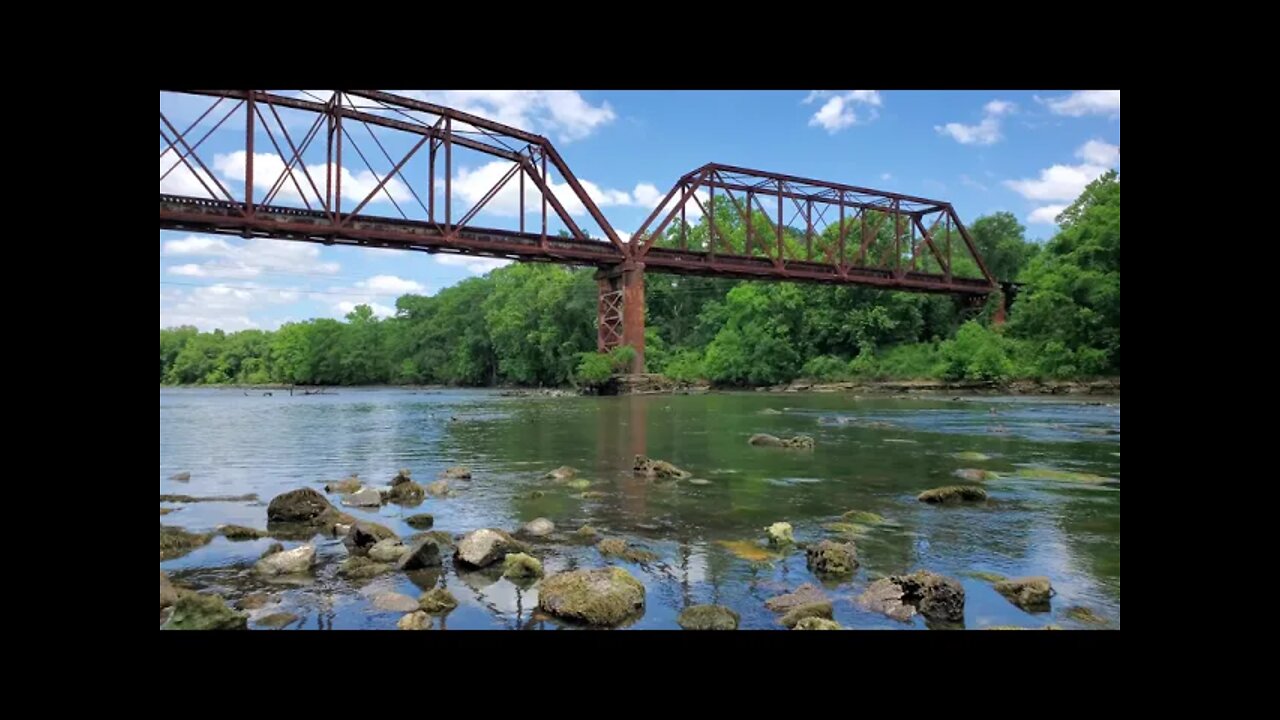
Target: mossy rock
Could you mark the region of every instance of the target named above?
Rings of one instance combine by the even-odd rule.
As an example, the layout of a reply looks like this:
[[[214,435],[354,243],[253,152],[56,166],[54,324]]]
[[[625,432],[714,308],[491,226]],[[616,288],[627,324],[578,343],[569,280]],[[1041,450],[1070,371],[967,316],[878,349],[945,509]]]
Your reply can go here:
[[[964,502],[979,502],[984,501],[989,497],[983,488],[974,486],[947,486],[924,491],[917,496],[917,501],[933,504],[958,504]]]
[[[870,530],[867,526],[853,523],[840,522],[824,523],[821,527],[825,530],[844,536],[853,537],[862,537],[868,534]]]
[[[833,620],[819,617],[807,617],[798,621],[793,628],[795,630],[843,630],[842,626],[837,622]]]
[[[1112,479],[1094,474],[1043,468],[1019,468],[1015,474],[1021,477],[1036,479],[1054,480],[1077,483],[1097,485],[1117,482]]]
[[[541,577],[543,573],[542,563],[530,555],[523,553],[508,553],[503,560],[503,578],[515,579]]]
[[[1066,617],[1074,621],[1086,624],[1097,625],[1104,625],[1108,624],[1108,620],[1098,615],[1089,608],[1078,606],[1066,609],[1065,613]]]
[[[226,525],[219,528],[219,533],[231,541],[239,541],[259,539],[268,536],[266,532],[244,526],[234,525]]]
[[[739,614],[728,608],[718,605],[696,605],[687,608],[680,613],[677,619],[677,624],[684,630],[703,630],[722,631],[738,629],[740,619]]]
[[[337,570],[338,574],[351,579],[368,579],[392,571],[395,567],[391,564],[377,562],[365,556],[351,556],[342,562]]]
[[[422,594],[419,598],[419,606],[422,611],[432,614],[445,614],[450,612],[458,606],[458,600],[445,588],[436,588]]]
[[[786,612],[780,620],[781,624],[788,628],[794,628],[802,619],[813,618],[832,619],[833,607],[831,601],[821,601],[803,604],[795,607]]]
[[[596,545],[597,550],[605,557],[620,557],[629,562],[640,564],[651,562],[657,559],[657,555],[649,551],[631,546],[624,540],[615,538],[602,540]]]
[[[174,630],[247,630],[247,616],[232,610],[220,596],[185,591],[180,593],[171,617],[161,629]]]
[[[207,544],[212,540],[212,534],[192,533],[181,528],[161,525],[160,530],[160,560],[166,560],[176,558],[186,554],[197,548]]]
[[[872,512],[857,510],[850,510],[841,515],[842,520],[851,523],[863,525],[878,525],[886,522],[884,517]]]
[[[740,559],[755,563],[764,563],[778,559],[779,555],[761,546],[758,542],[749,540],[727,541],[722,540],[717,543],[728,550],[732,554]]]
[[[777,546],[781,546],[790,545],[795,543],[792,526],[788,523],[784,522],[777,522],[772,524],[765,529],[766,535],[770,545]]]
[[[601,626],[610,626],[620,624],[642,612],[645,606],[645,586],[622,568],[612,567],[602,569],[565,572],[546,578],[539,589],[539,609],[554,616]]]
[[[425,530],[432,528],[434,523],[434,518],[432,514],[426,513],[411,515],[405,519],[406,524],[416,529]]]
[[[579,541],[590,542],[595,542],[601,533],[593,527],[588,525],[584,525],[574,532],[574,538]]]
[[[824,575],[839,576],[851,575],[859,565],[854,544],[852,542],[840,543],[829,540],[824,540],[806,549],[806,560],[808,567],[816,573]]]
[[[1050,599],[1053,593],[1050,579],[1042,576],[1007,579],[995,583],[994,589],[1015,605],[1025,610],[1034,611],[1047,611],[1050,606]]]
[[[576,478],[565,483],[565,486],[571,489],[580,490],[585,490],[590,487],[591,481],[584,478]]]

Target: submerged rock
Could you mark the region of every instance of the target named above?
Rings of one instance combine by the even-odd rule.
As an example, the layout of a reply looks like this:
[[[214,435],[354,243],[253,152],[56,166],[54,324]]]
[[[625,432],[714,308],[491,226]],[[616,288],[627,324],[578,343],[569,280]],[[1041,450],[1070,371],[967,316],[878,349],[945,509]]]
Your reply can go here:
[[[786,612],[780,620],[781,624],[788,628],[793,628],[801,621],[808,618],[832,619],[833,605],[828,599],[823,601],[813,602],[797,605]]]
[[[335,493],[348,494],[355,493],[362,488],[362,481],[354,474],[351,476],[335,482],[327,483],[324,487],[325,491],[329,493]]]
[[[551,534],[555,529],[554,523],[548,519],[540,517],[524,525],[521,529],[522,534],[534,537],[543,537]]]
[[[800,449],[814,449],[814,441],[812,437],[806,436],[797,436],[787,439],[782,439],[772,435],[766,434],[756,434],[749,437],[748,444],[756,446],[778,447]]]
[[[432,528],[434,523],[434,518],[432,514],[424,513],[409,516],[405,520],[406,524],[416,529],[424,530]]]
[[[445,480],[439,480],[429,484],[425,488],[425,492],[435,497],[445,497],[450,494],[449,483]]]
[[[527,551],[527,547],[502,530],[487,528],[474,531],[468,534],[458,543],[455,558],[465,564],[475,567],[484,567],[503,559],[507,553]]]
[[[806,551],[806,559],[808,567],[816,573],[832,575],[848,575],[853,573],[859,565],[857,558],[855,545],[851,542],[841,543],[829,540],[823,540],[816,545],[808,547]]]
[[[247,616],[229,609],[221,596],[183,591],[175,603],[172,615],[162,628],[168,630],[247,630]]]
[[[377,489],[366,487],[352,494],[344,496],[341,501],[344,505],[356,507],[380,507],[382,503],[382,496]]]
[[[899,620],[908,620],[917,612],[931,619],[952,622],[962,622],[964,617],[964,589],[958,581],[927,571],[918,571],[908,575],[893,576],[875,581],[857,601],[865,608]]]
[[[1079,606],[1075,606],[1067,609],[1065,613],[1067,617],[1077,622],[1098,625],[1105,625],[1109,622],[1104,618],[1098,615],[1088,608]]]
[[[396,539],[388,538],[376,542],[376,543],[368,548],[367,553],[368,557],[375,562],[388,563],[397,563],[410,549]]]
[[[773,408],[766,408],[757,413],[763,415],[780,415],[785,414],[781,411]]]
[[[765,562],[777,559],[777,555],[761,546],[757,541],[744,540],[732,541],[721,540],[717,543],[726,549],[736,557],[749,562]]]
[[[418,601],[419,607],[422,611],[433,614],[442,614],[450,612],[458,606],[458,601],[446,588],[437,588],[421,594]]]
[[[544,574],[541,562],[535,558],[525,553],[510,553],[504,557],[503,577],[516,579],[540,577]]]
[[[472,474],[468,468],[460,466],[454,466],[446,469],[439,474],[439,479],[450,479],[471,480]]]
[[[267,533],[256,529],[237,525],[225,525],[218,529],[219,533],[228,539],[233,541],[252,540],[267,537]]]
[[[419,570],[442,565],[440,546],[437,540],[433,537],[428,536],[418,540],[404,551],[396,562],[397,569],[405,571]]]
[[[613,567],[593,570],[578,570],[556,574],[544,580],[539,590],[539,608],[546,613],[562,618],[584,622],[589,624],[606,626],[619,624],[643,611],[645,604],[645,587],[624,569]]]
[[[973,486],[947,486],[924,491],[917,496],[918,501],[934,504],[955,504],[963,502],[976,502],[985,501],[988,496],[984,488]]]
[[[1006,579],[1003,575],[997,573],[986,571],[971,571],[961,574],[981,580],[992,584],[1000,582]]]
[[[337,570],[338,574],[351,579],[368,579],[393,570],[393,565],[385,563],[378,563],[364,556],[351,556],[342,562]]]
[[[372,604],[379,610],[400,612],[407,613],[419,610],[419,602],[404,594],[392,592],[383,592],[374,596]]]
[[[578,497],[584,500],[604,498],[608,496],[608,493],[601,491],[587,491],[580,494]]]
[[[241,598],[235,603],[236,609],[245,610],[260,609],[272,602],[271,597],[264,593],[252,593]]]
[[[837,522],[827,523],[821,525],[823,529],[843,536],[854,537],[860,537],[864,536],[869,532],[869,528],[863,525],[853,523]]]
[[[829,602],[827,596],[817,587],[806,582],[791,592],[771,598],[765,602],[766,608],[774,612],[786,612],[803,605],[825,602]]]
[[[417,610],[403,616],[397,623],[398,630],[430,630],[432,622],[430,615],[423,611]]]
[[[965,451],[963,452],[958,452],[953,454],[953,457],[960,460],[971,461],[986,461],[992,459],[987,455],[979,452],[971,451]]]
[[[191,533],[181,528],[160,525],[160,560],[166,560],[176,558],[186,554],[198,547],[208,544],[212,538],[211,534]]]
[[[1050,598],[1053,592],[1049,578],[1042,576],[1016,578],[1000,581],[994,584],[994,589],[1015,605],[1026,610],[1037,611],[1046,611],[1050,609]]]
[[[608,557],[613,556],[620,557],[629,562],[641,564],[651,562],[657,559],[657,555],[650,551],[629,545],[625,540],[614,538],[601,540],[597,543],[596,548],[603,556]]]
[[[257,573],[266,576],[297,574],[308,572],[315,559],[315,548],[310,545],[303,545],[295,549],[271,554],[257,561],[254,568]]]
[[[163,571],[160,571],[160,609],[174,605],[178,599],[178,594],[177,590]]]
[[[777,522],[766,528],[766,534],[770,544],[774,546],[778,546],[794,544],[793,528],[789,523],[783,522]]]
[[[190,503],[207,502],[250,502],[259,500],[257,494],[251,493],[250,494],[231,496],[233,495],[209,496],[193,496],[178,494],[162,494],[158,497],[160,502]]]
[[[981,469],[966,468],[953,471],[955,476],[965,480],[976,482],[998,479],[999,475],[994,472]]]
[[[255,620],[254,625],[257,627],[276,629],[282,628],[296,622],[300,619],[296,614],[284,612],[270,614]]]
[[[739,614],[726,607],[718,605],[696,605],[687,608],[680,613],[677,619],[678,626],[686,630],[737,630],[740,619]]]
[[[633,467],[635,474],[658,479],[685,479],[691,477],[692,473],[679,468],[668,462],[662,460],[650,459],[642,455],[636,455]]]
[[[543,479],[566,480],[573,478],[577,472],[575,468],[568,466],[562,466],[543,475]]]
[[[184,471],[171,475],[168,479],[172,481],[185,482],[189,481],[191,477],[191,472]]]
[[[842,630],[843,628],[835,620],[818,617],[807,617],[798,621],[793,628],[795,630]]]
[[[584,525],[574,532],[574,538],[580,541],[585,541],[594,542],[599,535],[599,532],[593,527],[588,525]]]
[[[564,483],[566,487],[571,489],[584,490],[590,487],[591,481],[584,478],[575,478],[577,479],[572,479]]]
[[[523,496],[524,499],[535,500],[544,497],[546,493],[542,490],[535,489],[529,492]]]

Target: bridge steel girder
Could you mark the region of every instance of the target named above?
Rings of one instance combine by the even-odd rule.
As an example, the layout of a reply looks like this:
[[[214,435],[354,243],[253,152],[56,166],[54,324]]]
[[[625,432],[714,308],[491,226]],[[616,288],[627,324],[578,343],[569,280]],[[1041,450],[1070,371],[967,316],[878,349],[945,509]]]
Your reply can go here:
[[[716,163],[707,164],[682,176],[628,242],[623,240],[547,138],[431,102],[373,90],[337,90],[326,100],[304,90],[289,94],[259,90],[178,90],[180,95],[208,98],[213,104],[183,130],[166,116],[162,90],[160,229],[488,257],[598,267],[598,348],[602,353],[624,344],[636,349],[633,372],[644,371],[644,271],[742,279],[861,285],[883,289],[958,295],[972,304],[1000,289],[951,204],[943,201]],[[513,165],[460,216],[454,213],[454,148],[478,152]],[[727,245],[712,215],[706,249],[687,248],[687,210],[708,211],[697,194],[704,191],[711,195],[711,213],[725,201],[746,226],[745,255]],[[218,155],[219,180],[200,153],[201,145],[243,107],[242,163],[236,168],[236,153]],[[519,229],[477,227],[470,223],[506,188],[519,186]],[[349,211],[343,208],[343,181],[357,157],[376,183]],[[953,228],[983,277],[953,276]],[[814,249],[816,222],[831,225],[828,212],[838,221],[838,244]],[[526,189],[540,194],[541,224],[537,231],[526,230]],[[576,201],[606,237],[591,238],[574,219],[565,202]],[[879,262],[865,262],[872,240],[887,226],[894,233]],[[409,149],[395,157],[378,137],[374,128],[395,132]],[[281,109],[311,113],[306,133],[282,120]],[[367,206],[384,195],[401,217],[369,214]],[[405,174],[414,156],[430,158],[425,178],[411,179]],[[679,229],[679,247],[665,247],[654,242],[673,221]],[[788,257],[784,235],[798,237],[803,229],[804,257]],[[307,149],[323,146],[324,166],[306,163]],[[553,213],[569,236],[548,235],[548,216]],[[185,182],[178,191],[165,192],[165,182],[176,170]],[[943,272],[923,272],[917,265],[920,257],[932,258]],[[425,217],[413,218],[400,205],[414,199]],[[391,170],[379,174],[368,156],[384,159]],[[278,164],[255,161],[255,153],[272,152]],[[222,180],[244,182],[243,192],[234,195]],[[553,188],[548,165],[565,181],[558,191]],[[356,142],[362,126],[377,149]],[[767,229],[756,223],[756,209],[771,221]],[[1003,297],[1009,302],[1018,288],[1005,283]],[[436,167],[443,155],[444,179],[438,181]],[[284,205],[282,192],[304,207]],[[864,235],[851,238],[850,227]]]

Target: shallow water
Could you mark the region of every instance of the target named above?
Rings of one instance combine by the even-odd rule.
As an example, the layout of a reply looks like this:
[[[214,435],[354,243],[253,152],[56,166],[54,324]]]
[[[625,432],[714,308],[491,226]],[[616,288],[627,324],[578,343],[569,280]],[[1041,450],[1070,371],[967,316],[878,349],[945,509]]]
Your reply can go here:
[[[266,529],[266,504],[276,494],[357,474],[368,483],[384,486],[403,467],[424,485],[453,464],[471,468],[472,481],[450,481],[458,496],[428,499],[417,507],[340,508],[354,516],[375,519],[405,537],[416,532],[402,518],[424,511],[435,515],[435,529],[457,534],[486,526],[512,530],[541,515],[557,524],[557,536],[534,545],[548,572],[618,564],[646,585],[646,610],[628,629],[674,629],[681,608],[718,602],[740,613],[742,629],[780,628],[764,601],[808,581],[821,585],[834,602],[834,618],[847,629],[926,629],[923,618],[905,624],[861,609],[853,600],[874,578],[926,568],[960,580],[966,590],[965,628],[997,626],[1088,628],[1067,615],[1071,607],[1086,607],[1114,628],[1120,627],[1120,400],[1102,404],[1039,398],[889,399],[836,394],[718,393],[698,396],[580,397],[503,397],[492,391],[351,389],[306,397],[276,390],[271,397],[225,389],[162,389],[160,393],[160,492],[196,496],[258,494],[259,502],[160,503],[175,510],[160,522],[202,532],[229,523]],[[210,544],[159,565],[179,584],[220,593],[229,600],[264,590],[278,600],[253,616],[289,611],[300,618],[285,629],[393,628],[402,613],[378,610],[371,598],[389,590],[415,597],[435,585],[447,586],[461,605],[434,625],[451,629],[552,629],[574,627],[536,614],[537,586],[521,587],[491,573],[458,573],[449,559],[438,572],[384,575],[371,581],[350,582],[334,574],[346,551],[340,539],[317,537],[318,563],[310,578],[277,584],[254,577],[250,567],[272,540],[232,542],[218,536]],[[836,537],[822,528],[848,510],[870,511],[886,518],[855,540],[861,565],[851,580],[824,583],[807,569],[802,550],[755,562],[734,554],[764,539],[763,527],[780,520],[792,524],[799,542]],[[1049,612],[1027,613],[1006,600],[972,572],[1049,576],[1056,592]],[[988,503],[953,507],[930,506],[914,499],[924,489],[967,482],[952,474],[963,467],[995,471],[1001,477],[984,481]],[[591,546],[572,543],[566,536],[584,523],[651,550],[660,558],[644,566],[604,558]],[[635,454],[671,461],[707,483],[660,483],[633,476]],[[747,446],[750,434],[810,435],[817,443],[812,451]],[[591,486],[575,489],[540,477],[562,464],[575,467]],[[187,483],[167,479],[181,470],[192,473]]]

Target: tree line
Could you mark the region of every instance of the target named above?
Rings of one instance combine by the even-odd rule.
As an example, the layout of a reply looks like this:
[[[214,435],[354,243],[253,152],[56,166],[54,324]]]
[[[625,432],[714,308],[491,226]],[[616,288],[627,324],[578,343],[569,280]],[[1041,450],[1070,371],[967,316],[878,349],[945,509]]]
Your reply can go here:
[[[1119,251],[1120,185],[1114,171],[1094,181],[1058,218],[1060,231],[1045,244],[1029,242],[1014,215],[1004,212],[978,218],[968,228],[988,267],[1000,279],[1024,284],[1005,326],[992,326],[993,303],[976,313],[947,296],[881,291],[872,288],[680,277],[649,272],[646,278],[646,369],[683,380],[704,379],[727,386],[775,384],[803,377],[821,380],[912,378],[995,380],[1015,378],[1073,378],[1120,374]],[[342,320],[319,319],[287,324],[274,331],[202,332],[187,326],[160,330],[161,384],[285,384],[318,385],[414,384],[555,386],[596,382],[627,362],[628,348],[606,357],[595,354],[597,289],[592,270],[540,264],[516,264],[458,283],[431,296],[405,295],[396,300],[396,316],[379,320],[368,306],[359,306]],[[719,199],[707,209],[714,219],[718,252],[747,252],[747,224],[752,222],[750,252],[757,255],[769,220],[743,214]],[[811,238],[790,230],[784,239],[790,255],[826,253],[838,239],[838,227]],[[682,229],[687,247],[706,246],[710,217]],[[868,230],[870,257],[879,257],[893,242],[882,225]],[[671,247],[680,242],[681,228],[670,228],[657,243]],[[956,261],[955,273],[977,275],[976,264]]]

